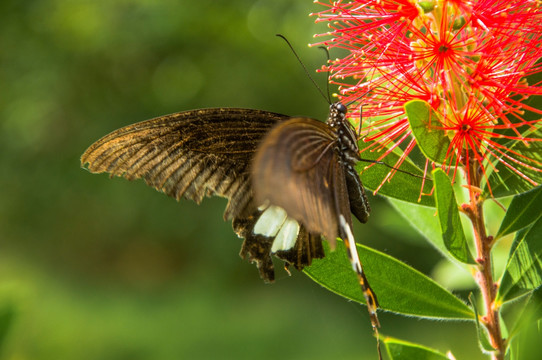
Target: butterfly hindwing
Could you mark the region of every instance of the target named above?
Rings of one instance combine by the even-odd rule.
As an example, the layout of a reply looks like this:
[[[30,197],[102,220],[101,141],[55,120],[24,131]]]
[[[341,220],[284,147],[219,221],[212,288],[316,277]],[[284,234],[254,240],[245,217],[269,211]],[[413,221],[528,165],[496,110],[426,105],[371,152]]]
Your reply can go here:
[[[293,265],[296,269],[301,270],[306,266],[310,265],[315,258],[322,258],[325,256],[320,235],[316,235],[309,233],[303,225],[291,218],[285,220],[274,236],[268,236],[264,234],[258,233],[258,224],[265,210],[257,210],[254,215],[247,218],[234,218],[233,223],[233,227],[236,233],[241,237],[245,239],[240,252],[241,257],[256,264],[260,273],[260,277],[267,282],[272,282],[274,279],[274,267],[271,255],[274,255],[285,262],[286,267]],[[281,242],[278,236],[291,222],[295,222],[297,227],[297,233],[293,235],[293,241],[288,241],[288,246],[284,248],[276,245]]]

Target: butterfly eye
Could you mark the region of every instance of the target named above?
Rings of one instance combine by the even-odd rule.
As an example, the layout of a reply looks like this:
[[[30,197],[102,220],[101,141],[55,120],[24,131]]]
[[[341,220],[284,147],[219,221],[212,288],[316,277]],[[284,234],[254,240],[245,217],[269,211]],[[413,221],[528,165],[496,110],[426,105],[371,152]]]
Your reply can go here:
[[[337,103],[336,106],[336,108],[340,113],[345,114],[347,113],[347,108],[344,104],[340,103]]]

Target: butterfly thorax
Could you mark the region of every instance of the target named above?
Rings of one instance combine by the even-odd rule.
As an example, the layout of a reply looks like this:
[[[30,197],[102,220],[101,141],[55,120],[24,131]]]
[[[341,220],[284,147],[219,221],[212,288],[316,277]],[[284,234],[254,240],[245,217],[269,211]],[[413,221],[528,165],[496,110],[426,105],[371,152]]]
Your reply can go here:
[[[357,137],[351,125],[346,117],[347,110],[346,106],[339,102],[337,102],[330,105],[330,110],[328,118],[326,122],[331,128],[337,139],[338,146],[336,148],[341,157],[341,159],[345,164],[353,166],[360,160],[359,155],[359,149],[357,143]]]

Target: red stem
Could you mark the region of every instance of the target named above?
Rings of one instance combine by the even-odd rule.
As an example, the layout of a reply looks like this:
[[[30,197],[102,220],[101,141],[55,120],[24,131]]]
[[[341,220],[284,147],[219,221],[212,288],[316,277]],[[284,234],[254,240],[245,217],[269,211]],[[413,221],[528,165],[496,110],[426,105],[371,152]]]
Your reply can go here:
[[[474,237],[477,255],[477,261],[479,264],[475,277],[475,279],[481,291],[485,310],[485,315],[481,320],[487,329],[491,343],[495,350],[492,354],[492,360],[504,360],[504,342],[501,331],[498,309],[495,305],[495,300],[497,292],[497,287],[493,280],[491,256],[491,251],[493,244],[493,237],[487,235],[484,221],[483,206],[483,200],[478,192],[472,189],[479,189],[480,185],[481,175],[478,171],[475,160],[469,163],[470,186],[471,185],[469,192],[470,200],[469,204],[464,204],[462,208],[471,221],[474,232]]]

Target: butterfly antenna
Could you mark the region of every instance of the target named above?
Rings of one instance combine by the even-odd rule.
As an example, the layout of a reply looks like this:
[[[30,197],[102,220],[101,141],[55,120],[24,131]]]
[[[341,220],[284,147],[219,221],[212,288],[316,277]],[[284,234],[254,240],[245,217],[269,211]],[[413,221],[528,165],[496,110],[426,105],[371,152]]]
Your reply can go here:
[[[310,74],[308,70],[287,38],[281,34],[277,34],[275,35],[283,39],[287,44],[298,61],[301,65],[304,71],[307,76],[315,86],[319,92],[330,105],[331,103],[329,96],[327,98],[326,96],[322,90],[318,85]]]
[[[327,79],[326,88],[328,101],[331,105],[330,86],[330,79],[331,75],[328,67],[327,69]],[[323,49],[321,50],[325,51],[327,60],[326,64],[328,64],[331,62],[330,55],[328,48],[327,48],[323,46],[319,46],[319,49]]]

